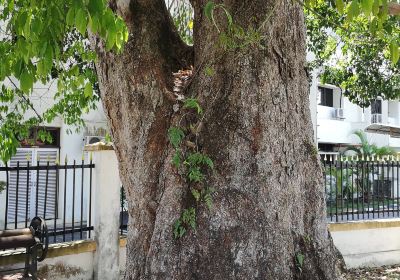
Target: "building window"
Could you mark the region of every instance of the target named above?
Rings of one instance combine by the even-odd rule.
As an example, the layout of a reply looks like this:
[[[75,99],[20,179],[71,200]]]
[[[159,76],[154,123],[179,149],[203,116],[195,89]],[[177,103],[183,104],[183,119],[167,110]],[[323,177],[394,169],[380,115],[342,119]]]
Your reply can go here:
[[[382,100],[378,99],[371,101],[371,114],[382,114]]]
[[[60,128],[54,127],[34,127],[30,129],[28,137],[20,140],[21,147],[26,147],[53,148],[59,148],[60,146]],[[42,130],[43,131],[47,132],[51,137],[51,142],[49,138],[43,141],[39,138],[39,134]]]
[[[334,152],[334,145],[332,144],[318,143],[318,148],[320,152]]]
[[[320,100],[319,105],[331,107],[333,107],[333,89],[322,87],[318,87],[320,94]]]

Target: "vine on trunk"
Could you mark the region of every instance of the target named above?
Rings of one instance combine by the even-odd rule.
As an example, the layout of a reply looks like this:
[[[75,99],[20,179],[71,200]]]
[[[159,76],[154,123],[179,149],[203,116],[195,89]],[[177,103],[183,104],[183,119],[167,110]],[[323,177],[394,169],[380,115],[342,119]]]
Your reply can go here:
[[[189,117],[188,126],[181,126],[171,127],[168,131],[169,140],[176,151],[172,159],[172,163],[181,175],[188,183],[194,201],[191,206],[183,210],[182,214],[175,222],[173,228],[173,233],[175,238],[181,238],[191,228],[195,231],[197,215],[196,209],[203,203],[211,210],[212,204],[212,196],[214,189],[207,185],[207,174],[214,169],[214,164],[210,157],[201,152],[197,143],[197,138],[202,126],[203,110],[196,99],[190,98],[184,101],[183,108],[191,111],[193,116],[189,116],[191,113],[183,115]]]

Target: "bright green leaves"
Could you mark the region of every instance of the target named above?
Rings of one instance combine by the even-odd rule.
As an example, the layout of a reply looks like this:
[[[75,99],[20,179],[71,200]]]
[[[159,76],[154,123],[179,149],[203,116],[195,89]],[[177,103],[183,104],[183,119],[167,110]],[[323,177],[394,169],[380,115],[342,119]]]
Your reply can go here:
[[[92,83],[88,82],[88,84],[87,82],[84,88],[84,93],[85,97],[90,98],[93,94],[93,88]]]
[[[373,0],[361,0],[361,4],[362,10],[364,14],[364,15],[369,16],[372,12],[373,6],[375,1]]]
[[[193,98],[189,98],[185,100],[184,103],[183,107],[185,108],[194,109],[196,110],[197,114],[201,114],[203,111],[197,100],[198,99]]]
[[[392,61],[393,65],[397,64],[397,63],[399,60],[399,46],[397,42],[396,41],[392,41],[390,44],[390,48],[389,46],[390,51],[391,63]]]
[[[68,11],[66,18],[67,25],[76,27],[79,32],[84,36],[88,27],[89,27],[93,33],[97,33],[106,41],[106,51],[112,50],[115,47],[117,51],[121,50],[124,44],[128,39],[128,30],[122,19],[114,14],[107,6],[105,1],[99,0],[92,0],[88,1],[84,1],[81,3],[78,1],[74,1],[73,4]]]
[[[345,32],[352,31],[358,26],[365,26],[373,39],[382,40],[382,39],[386,41],[386,45],[383,49],[388,49],[392,41],[399,41],[398,30],[399,30],[398,19],[394,16],[390,16],[389,5],[400,5],[398,1],[384,0],[334,0],[330,1],[314,0],[305,0],[305,7],[306,13],[313,14],[314,12],[314,17],[321,17],[320,21],[326,22],[327,27],[336,30],[341,29]],[[390,57],[391,62],[396,61],[396,57]],[[333,14],[337,18],[335,19],[330,18]],[[390,53],[396,56],[396,52]],[[361,39],[364,37],[357,37]]]
[[[85,9],[79,9],[76,14],[75,19],[75,25],[78,31],[83,35],[85,35],[88,23],[88,16]]]
[[[358,0],[352,0],[348,8],[347,17],[348,20],[350,21],[354,18],[358,16],[360,12],[359,5],[359,4]]]
[[[66,24],[70,26],[73,26],[75,22],[75,15],[76,13],[74,8],[72,6],[68,11],[66,17]]]
[[[211,210],[212,206],[212,194],[216,191],[212,188],[208,187],[206,188],[200,190],[200,191],[196,189],[192,189],[192,191],[191,192],[193,197],[196,201],[198,203],[202,201],[205,202],[206,205],[209,210]]]
[[[0,130],[2,138],[0,148],[6,152],[0,154],[1,160],[6,161],[18,145],[16,136],[25,134],[30,126],[44,125],[51,122],[57,117],[62,117],[66,124],[79,126],[83,124],[82,115],[95,108],[98,97],[97,77],[94,69],[95,53],[90,50],[86,36],[88,28],[104,40],[107,50],[121,51],[124,44],[128,39],[128,31],[122,19],[114,14],[105,0],[57,0],[47,1],[27,0],[23,1],[3,0],[0,4],[0,20],[4,26],[0,44],[0,83],[7,84],[0,89],[0,97],[12,92],[14,99],[0,106]],[[35,83],[41,83],[38,87],[42,88],[57,84],[57,92],[52,96],[54,105],[41,114],[33,108],[30,98],[35,95]],[[26,120],[25,115],[33,116]],[[53,87],[48,92],[53,93]],[[13,145],[9,149],[6,145]]]
[[[344,0],[336,0],[335,3],[336,3],[336,7],[340,13],[343,13],[344,11],[345,3],[344,5]]]
[[[21,74],[20,77],[20,87],[23,92],[27,93],[32,89],[33,85],[33,77],[31,73],[30,73],[25,69],[24,69]]]

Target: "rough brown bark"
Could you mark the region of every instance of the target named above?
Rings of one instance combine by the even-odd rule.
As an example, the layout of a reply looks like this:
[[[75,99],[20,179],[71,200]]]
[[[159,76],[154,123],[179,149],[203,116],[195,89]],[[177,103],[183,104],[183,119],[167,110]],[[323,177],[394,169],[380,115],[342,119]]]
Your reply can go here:
[[[305,68],[305,29],[302,8],[293,0],[230,0],[224,2],[236,23],[244,27],[261,25],[268,13],[277,5],[275,12],[262,30],[262,47],[257,45],[226,52],[218,46],[218,33],[202,12],[207,0],[192,0],[195,13],[194,57],[192,50],[181,42],[176,33],[162,0],[127,0],[114,2],[113,7],[127,22],[130,32],[130,39],[121,55],[104,52],[101,42],[92,39],[100,58],[97,66],[103,102],[113,137],[120,166],[120,175],[128,194],[130,222],[128,236],[126,279],[338,279],[339,262],[327,230],[320,166],[313,141],[308,98],[308,85]],[[215,170],[208,178],[208,183],[215,189],[213,209],[209,211],[203,206],[198,206],[197,231],[190,231],[182,239],[174,240],[172,232],[173,224],[190,202],[188,182],[171,166],[173,150],[167,139],[167,129],[181,120],[184,109],[174,112],[170,92],[172,88],[172,72],[188,67],[194,62],[195,74],[186,95],[198,98],[204,110],[203,128],[198,136],[198,147],[215,161]],[[214,67],[215,73],[211,78],[203,73],[206,66]],[[304,256],[304,266],[296,265],[296,258],[300,255]],[[224,17],[216,16],[223,29]]]

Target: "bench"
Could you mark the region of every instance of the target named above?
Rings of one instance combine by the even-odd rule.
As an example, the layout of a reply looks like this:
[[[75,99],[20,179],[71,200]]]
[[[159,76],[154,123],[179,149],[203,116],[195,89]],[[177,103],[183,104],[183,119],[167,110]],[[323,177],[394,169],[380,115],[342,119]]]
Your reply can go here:
[[[29,277],[29,272],[33,279],[37,280],[37,262],[41,262],[45,259],[48,249],[49,238],[48,235],[48,230],[45,221],[39,217],[34,217],[31,222],[29,228],[18,229],[10,230],[6,230],[0,231],[0,250],[6,250],[18,248],[26,248],[26,252],[24,272],[24,277]]]

